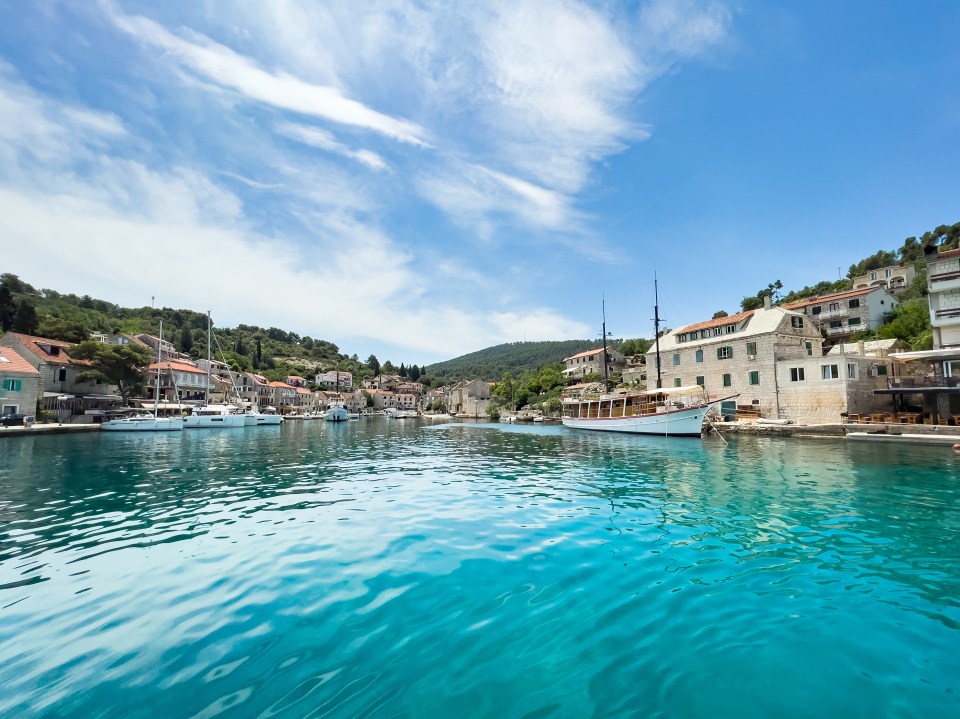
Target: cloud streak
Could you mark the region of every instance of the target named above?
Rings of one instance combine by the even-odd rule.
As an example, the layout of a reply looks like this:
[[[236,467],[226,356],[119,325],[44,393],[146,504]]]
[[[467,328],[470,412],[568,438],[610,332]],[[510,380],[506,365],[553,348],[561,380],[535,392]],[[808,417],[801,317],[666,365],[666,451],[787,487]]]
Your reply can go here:
[[[398,141],[426,147],[425,129],[415,123],[378,112],[353,99],[347,97],[336,87],[311,84],[286,73],[269,73],[250,59],[202,35],[191,33],[193,42],[177,36],[147,17],[126,15],[111,4],[105,2],[103,6],[115,27],[145,43],[166,51],[186,67],[223,87],[238,91],[249,99],[275,107],[378,133]]]

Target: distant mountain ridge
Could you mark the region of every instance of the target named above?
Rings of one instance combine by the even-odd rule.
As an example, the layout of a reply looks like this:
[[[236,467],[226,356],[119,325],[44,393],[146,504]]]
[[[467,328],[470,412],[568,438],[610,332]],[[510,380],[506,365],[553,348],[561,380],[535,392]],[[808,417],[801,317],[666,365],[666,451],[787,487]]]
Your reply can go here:
[[[427,375],[433,378],[454,379],[478,378],[491,381],[500,380],[504,372],[512,372],[516,377],[526,370],[533,371],[542,366],[561,362],[566,357],[598,347],[601,340],[575,340],[526,342],[505,343],[474,352],[449,360],[427,366]]]

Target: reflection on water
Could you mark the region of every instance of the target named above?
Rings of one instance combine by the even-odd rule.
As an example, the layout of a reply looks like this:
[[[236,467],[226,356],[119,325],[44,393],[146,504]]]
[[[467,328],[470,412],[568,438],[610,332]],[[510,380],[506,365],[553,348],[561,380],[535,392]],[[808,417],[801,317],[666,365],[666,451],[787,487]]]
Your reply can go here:
[[[960,525],[957,456],[941,449],[847,446],[844,442],[743,439],[730,442],[601,435],[552,427],[439,425],[373,419],[350,423],[290,422],[281,427],[163,436],[124,435],[25,437],[0,443],[0,715],[211,716],[743,716],[802,716],[895,714],[950,717],[960,710]]]

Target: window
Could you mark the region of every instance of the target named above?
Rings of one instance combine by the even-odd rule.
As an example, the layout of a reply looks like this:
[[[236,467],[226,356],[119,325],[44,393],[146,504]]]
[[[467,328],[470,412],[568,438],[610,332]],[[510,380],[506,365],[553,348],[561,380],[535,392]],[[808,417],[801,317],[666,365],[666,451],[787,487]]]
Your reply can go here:
[[[678,353],[674,353],[673,356],[673,365],[675,366],[679,366],[680,364],[680,354]]]
[[[805,381],[805,371],[803,367],[796,368],[790,368],[790,382],[801,382]]]
[[[760,383],[759,371],[752,371],[748,373],[748,381],[749,385],[759,385]]]
[[[15,392],[21,391],[22,387],[22,381],[17,379],[4,379],[2,382],[2,389],[6,391]]]
[[[848,325],[853,326],[860,325],[861,321],[861,318],[857,317],[851,317],[848,321]]]
[[[814,306],[811,310],[811,314],[815,316],[820,314],[822,310],[822,306]]]
[[[703,338],[708,338],[710,335],[710,331],[707,329],[702,329],[700,333],[700,337]]]
[[[727,325],[725,328],[726,333],[731,334],[729,333],[734,333],[736,329],[736,325],[730,324],[732,325]]]
[[[891,277],[892,272],[890,268],[884,270],[885,276],[887,278]]]
[[[746,345],[746,353],[749,355],[757,355],[757,342],[748,342]]]
[[[687,340],[687,335],[685,332],[684,334],[680,334],[677,338],[678,342],[686,342]]]
[[[858,378],[858,367],[856,363],[847,363],[847,378],[855,380]]]
[[[733,357],[733,352],[731,346],[717,347],[717,359],[723,360],[724,359],[729,359]]]
[[[881,364],[876,366],[877,368],[877,376],[886,376],[888,373],[888,369],[886,365]]]
[[[681,378],[678,377],[674,379],[674,386],[677,387],[681,387]]]
[[[828,309],[831,312],[838,312],[840,308],[839,302],[834,302],[836,303],[830,303]]]
[[[834,364],[830,365],[822,365],[822,379],[824,380],[839,379],[839,370],[838,365]]]
[[[723,385],[725,387],[730,387],[732,384],[731,378],[731,374],[724,374],[722,375]]]
[[[829,323],[829,327],[832,328],[838,328],[842,327],[842,321],[838,320],[834,320]]]
[[[850,300],[849,299],[848,306],[851,310],[852,309],[858,308],[860,306],[860,302],[859,298],[855,298]]]
[[[705,377],[703,376],[697,376],[695,382],[695,384],[701,387],[705,387]]]
[[[876,271],[871,271],[870,274],[870,278],[871,280],[875,280],[879,277],[878,276]]]
[[[812,356],[813,354],[813,346],[811,341],[810,341],[805,342],[806,355],[808,356]]]
[[[695,360],[697,363],[701,363],[705,360],[703,360],[704,354],[702,349],[698,349],[695,354]]]
[[[791,326],[795,328],[803,328],[803,318],[799,316],[791,316]]]
[[[67,371],[66,368],[59,368],[57,375],[57,381],[61,382],[65,382],[66,380]]]
[[[721,335],[723,330],[722,327],[717,327],[713,328],[713,335],[715,336],[719,336]]]

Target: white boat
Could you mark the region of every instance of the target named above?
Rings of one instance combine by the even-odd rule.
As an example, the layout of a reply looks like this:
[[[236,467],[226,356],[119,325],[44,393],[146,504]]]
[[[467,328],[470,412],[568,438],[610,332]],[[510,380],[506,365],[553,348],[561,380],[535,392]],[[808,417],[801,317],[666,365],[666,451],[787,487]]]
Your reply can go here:
[[[279,426],[283,421],[283,416],[276,413],[265,413],[251,410],[247,410],[244,414],[245,426]]]
[[[178,416],[172,417],[159,417],[159,405],[161,350],[163,342],[163,325],[161,320],[158,347],[156,393],[154,403],[154,409],[152,413],[141,410],[120,418],[105,421],[100,426],[101,430],[108,431],[181,431],[185,428],[183,418]]]
[[[105,421],[99,427],[104,431],[182,431],[184,427],[183,417],[158,417],[151,413],[144,411],[140,411],[127,416]]]
[[[191,414],[185,418],[185,427],[189,429],[200,429],[237,428],[246,426],[246,416],[240,408],[234,405],[210,404],[205,406],[194,408]]]
[[[329,422],[343,422],[348,421],[349,417],[348,411],[343,406],[335,405],[327,409],[324,415],[324,419]]]
[[[564,398],[562,424],[568,428],[667,436],[700,436],[706,416],[712,408],[739,395],[709,399],[701,386],[689,386],[685,387],[611,393],[586,394],[577,398]]]
[[[700,437],[708,413],[723,402],[736,398],[738,394],[713,399],[709,398],[703,387],[698,385],[667,388],[661,386],[659,351],[659,314],[655,279],[654,331],[657,352],[657,389],[608,392],[607,362],[604,361],[604,381],[593,394],[588,390],[576,397],[562,397],[563,416],[561,421],[564,426],[579,429],[652,435]],[[605,313],[601,333],[604,339],[603,354],[607,357]]]
[[[420,416],[416,410],[399,410],[392,414],[392,418],[399,419],[416,418]]]
[[[348,412],[348,419],[351,421],[356,421],[360,419],[361,415],[360,413],[352,412]]]

